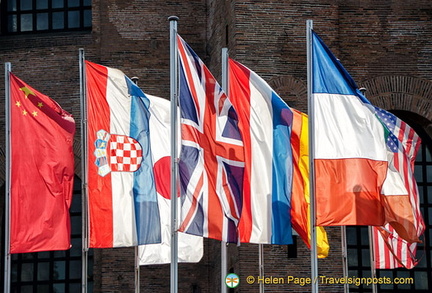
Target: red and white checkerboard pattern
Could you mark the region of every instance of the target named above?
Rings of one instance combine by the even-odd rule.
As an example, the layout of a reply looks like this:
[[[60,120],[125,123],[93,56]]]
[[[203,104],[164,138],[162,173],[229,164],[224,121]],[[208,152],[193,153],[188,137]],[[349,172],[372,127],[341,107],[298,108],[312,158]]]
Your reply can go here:
[[[134,172],[138,170],[142,161],[142,155],[143,155],[141,146],[138,141],[130,137],[125,136],[121,135],[111,135],[110,144],[110,160],[111,170],[113,171]]]

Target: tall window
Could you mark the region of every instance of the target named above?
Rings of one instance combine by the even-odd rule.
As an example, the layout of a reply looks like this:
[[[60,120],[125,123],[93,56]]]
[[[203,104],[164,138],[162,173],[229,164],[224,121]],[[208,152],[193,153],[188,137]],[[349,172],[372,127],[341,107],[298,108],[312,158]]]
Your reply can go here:
[[[71,221],[71,238],[72,246],[70,250],[62,251],[55,251],[32,253],[12,254],[11,275],[11,292],[30,292],[34,293],[45,292],[49,293],[64,292],[81,292],[81,257],[82,253],[81,232],[82,215],[81,210],[81,180],[75,176],[73,200],[70,211]],[[92,292],[93,261],[92,250],[89,253],[88,277],[88,292]]]
[[[91,0],[7,0],[1,1],[1,34],[17,34],[33,32],[44,32],[63,31],[91,29]]]
[[[378,285],[378,292],[431,292],[432,288],[432,278],[430,278],[432,271],[432,248],[430,244],[432,240],[432,141],[422,130],[416,128],[416,132],[422,137],[422,145],[416,158],[415,169],[415,177],[419,188],[420,204],[423,217],[426,225],[426,229],[424,234],[423,243],[419,244],[416,257],[420,260],[419,264],[411,270],[405,269],[381,270],[376,270],[377,277],[387,277],[393,280],[396,278],[412,278],[414,284],[396,284]],[[351,227],[347,227],[347,236],[348,256],[349,274],[350,277],[370,277],[371,273],[368,228],[360,226],[355,226]],[[372,287],[364,285],[356,286],[352,285],[349,292],[372,292]]]

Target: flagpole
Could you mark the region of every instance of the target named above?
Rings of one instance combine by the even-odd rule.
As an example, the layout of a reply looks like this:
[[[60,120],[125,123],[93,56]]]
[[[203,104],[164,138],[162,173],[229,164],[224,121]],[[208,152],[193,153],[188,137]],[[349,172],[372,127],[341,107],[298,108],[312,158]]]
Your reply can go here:
[[[136,246],[134,247],[135,255],[135,289],[135,293],[139,293],[140,291],[140,272],[139,257],[139,253],[138,246]]]
[[[85,53],[83,48],[79,48],[79,60],[80,82],[80,90],[81,132],[81,161],[82,169],[81,173],[82,183],[82,194],[81,198],[82,216],[82,258],[81,275],[82,273],[81,282],[81,293],[87,293],[87,282],[88,260],[88,228],[87,199],[87,186],[88,182],[87,173],[87,160],[88,156],[86,144],[87,142],[87,108],[86,99],[85,66]]]
[[[372,226],[368,226],[369,245],[370,255],[371,276],[372,278],[376,278],[376,272],[374,258],[374,253],[375,249],[373,241],[373,230],[372,232],[373,227]],[[359,91],[364,95],[362,96],[366,97],[366,90],[368,90],[364,87],[360,88],[359,87]],[[377,292],[377,284],[373,282],[372,285],[372,292],[375,293]]]
[[[312,73],[313,75],[312,60],[312,37],[313,21],[308,19],[306,23],[307,65],[307,80],[308,102],[308,111],[309,143],[309,151],[310,157],[309,164],[310,170],[309,174],[310,194],[310,215],[311,243],[311,270],[312,288],[312,292],[318,292],[318,269],[317,250],[316,227],[315,194],[315,180],[314,157],[315,157],[314,150],[314,105],[312,97],[313,83],[312,85],[313,80]]]
[[[135,293],[139,293],[140,291],[140,273],[139,254],[139,248],[140,247],[136,246],[134,248],[134,259],[135,259],[134,263],[134,267],[135,285],[134,283],[135,289]],[[138,87],[138,82],[139,78],[135,76],[136,77],[131,77],[132,82],[134,82]]]
[[[221,243],[221,293],[226,293],[227,291],[227,287],[225,281],[225,279],[227,275],[227,244],[226,242],[222,240]],[[228,48],[222,48],[222,88],[225,93],[228,93],[228,60],[229,56],[228,52]]]
[[[178,60],[177,37],[177,22],[179,18],[175,16],[171,16],[167,19],[170,21],[170,89],[171,111],[171,254],[170,277],[170,293],[178,293],[178,244],[177,221],[177,179],[178,169],[177,146],[177,115],[178,93]]]
[[[347,241],[346,230],[346,226],[341,226],[341,236],[342,250],[342,254],[343,274],[343,278],[348,277],[348,270],[347,251]],[[347,293],[349,292],[349,287],[348,283],[345,283],[344,286],[344,292]]]
[[[264,277],[264,253],[263,244],[259,244],[258,246],[259,248],[259,277],[262,278]],[[260,293],[264,293],[264,282],[260,282],[259,291]]]
[[[369,241],[370,253],[371,272],[371,276],[375,281],[376,276],[376,272],[374,258],[374,249],[375,249],[373,241],[373,230],[372,232],[373,227],[372,226],[368,226]],[[377,293],[377,284],[374,282],[372,284],[372,291],[373,293]]]
[[[11,115],[10,102],[11,95],[10,88],[10,81],[11,63],[6,61],[5,66],[5,111],[6,115],[5,119],[6,139],[6,169],[5,175],[6,179],[5,214],[5,258],[4,281],[4,292],[10,292],[11,261],[10,246],[10,187],[11,189],[10,179],[11,165],[10,158],[10,144],[11,140],[10,136],[11,134],[10,129],[11,123],[10,119]]]

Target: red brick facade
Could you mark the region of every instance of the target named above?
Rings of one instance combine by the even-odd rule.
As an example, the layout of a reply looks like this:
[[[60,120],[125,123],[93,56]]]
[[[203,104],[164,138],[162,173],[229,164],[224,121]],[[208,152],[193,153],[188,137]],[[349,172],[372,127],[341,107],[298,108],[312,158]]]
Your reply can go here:
[[[412,112],[422,126],[432,134],[432,2],[419,0],[407,1],[316,1],[298,0],[278,1],[194,0],[188,1],[92,0],[93,27],[91,32],[28,34],[13,36],[0,35],[0,62],[12,62],[12,71],[30,85],[56,100],[68,111],[72,113],[79,125],[80,118],[78,48],[84,48],[87,60],[120,69],[128,76],[139,76],[139,86],[147,93],[169,98],[169,15],[179,16],[178,32],[205,62],[220,81],[221,71],[221,48],[228,47],[230,56],[258,73],[292,106],[302,111],[307,111],[306,70],[306,19],[314,19],[314,28],[341,61],[360,86],[367,87],[367,97],[376,105],[386,109]],[[133,292],[134,285],[133,248],[95,250],[94,267],[94,292]],[[204,260],[197,264],[179,264],[179,292],[220,292],[220,245],[218,241],[206,240]],[[264,246],[265,275],[271,277],[310,277],[310,251],[298,240],[297,258],[287,258],[287,246]],[[259,286],[246,284],[245,278],[250,275],[258,277],[258,246],[250,244],[238,247],[229,244],[228,269],[240,275],[241,285],[233,292],[259,292]],[[331,277],[342,277],[340,227],[328,228],[331,247],[330,257],[319,261],[319,275]],[[169,292],[169,265],[141,267],[141,292]],[[285,283],[265,285],[266,292],[308,292],[311,287]],[[81,175],[81,153],[79,149],[80,130],[76,137],[76,173]],[[341,285],[321,285],[320,290],[324,292],[344,292]],[[4,133],[4,112],[0,111],[0,122]],[[0,146],[4,150],[4,136],[0,137]],[[0,78],[4,81],[4,70],[0,70]],[[4,88],[0,85],[0,96],[4,96]],[[1,175],[4,181],[4,167],[0,167]],[[0,108],[4,108],[3,99]]]

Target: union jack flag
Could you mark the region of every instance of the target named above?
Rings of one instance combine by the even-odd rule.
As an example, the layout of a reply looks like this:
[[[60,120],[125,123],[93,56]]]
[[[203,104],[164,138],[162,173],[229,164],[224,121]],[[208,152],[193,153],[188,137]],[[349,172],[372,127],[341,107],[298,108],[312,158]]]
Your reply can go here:
[[[177,37],[180,66],[180,90],[181,132],[182,142],[179,166],[179,171],[182,208],[180,230],[187,233],[229,242],[238,242],[237,226],[241,214],[244,165],[244,155],[243,142],[238,126],[237,114],[229,100],[213,76],[197,55],[180,36]]]
[[[416,181],[414,175],[414,164],[417,153],[421,143],[421,139],[409,125],[394,115],[375,106],[375,113],[386,126],[390,132],[388,139],[388,144],[393,153],[393,162],[395,167],[400,174],[403,174],[402,178],[409,194],[409,198],[414,218],[414,233],[419,237],[423,234],[425,227],[424,221],[420,210],[419,195]],[[416,257],[417,243],[409,243],[400,236],[389,223],[383,227],[374,227],[373,232],[374,256],[376,269],[392,269],[400,267],[411,269],[419,262]]]

